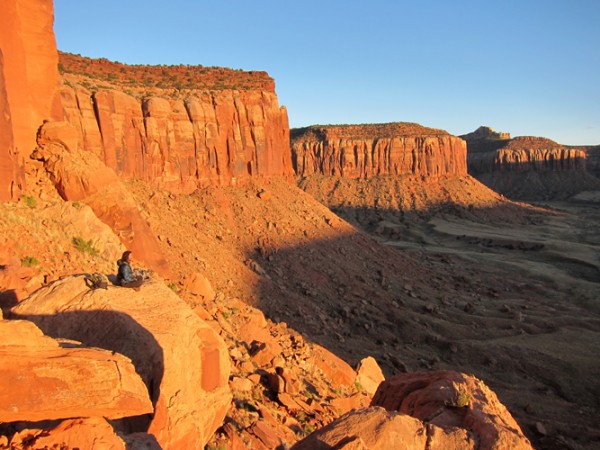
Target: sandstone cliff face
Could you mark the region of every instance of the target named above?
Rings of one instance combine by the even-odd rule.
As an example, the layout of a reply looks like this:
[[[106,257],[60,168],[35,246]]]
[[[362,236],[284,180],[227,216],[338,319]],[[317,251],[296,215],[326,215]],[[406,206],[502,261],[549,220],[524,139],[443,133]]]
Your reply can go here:
[[[195,96],[183,100],[152,97],[139,100],[125,93],[113,90],[101,90],[91,94],[83,88],[66,88],[61,91],[61,99],[66,117],[77,129],[85,149],[93,152],[121,176],[141,178],[174,192],[189,193],[208,184],[234,185],[252,177],[293,176],[289,149],[289,129],[286,109],[278,106],[276,93],[265,91],[198,91]]]
[[[35,146],[35,133],[43,119],[60,113],[54,102],[54,95],[58,86],[58,57],[53,30],[53,6],[51,0],[23,0],[17,1],[7,0],[0,3],[0,51],[2,55],[0,62],[0,106],[3,116],[0,120],[0,168],[0,202],[16,197],[16,188],[24,182],[19,173],[25,159]]]
[[[352,178],[368,178],[380,175],[404,175],[425,176],[466,175],[466,146],[464,141],[445,132],[410,124],[397,123],[393,124],[342,126],[318,126],[295,130],[292,137],[292,154],[294,166],[297,174],[303,176],[319,174]]]
[[[584,149],[563,146],[546,138],[534,137],[519,137],[511,139],[491,139],[484,137],[473,138],[465,135],[468,140],[468,170],[472,175],[492,189],[511,198],[520,199],[543,199],[566,198],[580,191],[600,189],[600,180],[588,172],[588,155]]]

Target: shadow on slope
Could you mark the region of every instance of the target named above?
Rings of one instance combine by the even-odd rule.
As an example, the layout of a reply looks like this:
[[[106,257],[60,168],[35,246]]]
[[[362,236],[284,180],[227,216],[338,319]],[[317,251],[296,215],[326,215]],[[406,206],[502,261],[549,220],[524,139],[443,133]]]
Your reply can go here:
[[[599,410],[600,386],[595,375],[600,368],[594,354],[600,339],[600,318],[598,309],[587,310],[598,292],[598,284],[579,286],[576,282],[565,285],[528,268],[528,254],[539,254],[544,248],[543,242],[539,247],[502,249],[503,255],[515,264],[495,264],[494,249],[478,246],[476,252],[488,254],[486,259],[471,258],[457,249],[474,245],[451,236],[458,247],[454,249],[431,231],[435,225],[426,223],[417,230],[426,239],[440,240],[436,245],[426,242],[401,249],[386,245],[359,231],[291,247],[261,248],[249,255],[263,274],[258,290],[259,307],[275,322],[284,321],[307,338],[329,349],[353,365],[370,354],[376,358],[388,376],[399,371],[450,369],[471,373],[484,380],[496,391],[533,440],[543,448],[568,448],[556,435],[572,441],[574,449],[600,435],[600,428],[590,426]],[[539,421],[552,428],[552,437],[536,435],[535,424]],[[379,215],[382,211],[346,211],[361,216]],[[479,217],[494,213],[482,210],[473,212]],[[417,234],[401,235],[409,243]],[[521,222],[513,224],[516,230],[525,226]],[[535,233],[537,220],[533,220],[531,232]],[[408,230],[416,229],[415,224],[405,224]]]

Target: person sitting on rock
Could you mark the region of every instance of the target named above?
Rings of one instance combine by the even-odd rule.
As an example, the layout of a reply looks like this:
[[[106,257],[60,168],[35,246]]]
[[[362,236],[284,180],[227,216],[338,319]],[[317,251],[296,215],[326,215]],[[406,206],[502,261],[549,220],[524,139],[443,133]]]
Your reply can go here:
[[[132,252],[128,250],[123,253],[122,258],[117,261],[118,267],[117,284],[123,287],[133,288],[139,290],[144,281],[142,277],[135,277],[131,266],[132,258]]]

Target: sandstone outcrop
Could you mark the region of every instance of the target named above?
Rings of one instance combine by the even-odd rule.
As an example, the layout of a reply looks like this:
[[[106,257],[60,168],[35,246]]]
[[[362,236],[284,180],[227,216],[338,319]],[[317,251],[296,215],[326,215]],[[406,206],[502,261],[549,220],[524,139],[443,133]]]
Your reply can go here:
[[[437,176],[466,176],[466,146],[464,141],[443,131],[408,123],[391,123],[389,124],[322,126],[315,126],[293,130],[291,143],[294,168],[297,175],[304,176],[315,174],[353,178],[368,178],[383,175],[406,175],[432,177]]]
[[[419,419],[404,414],[388,411],[380,407],[371,407],[352,411],[313,433],[303,440],[292,446],[291,450],[327,450],[333,448],[343,450],[385,450],[394,449],[417,450],[446,450],[475,449],[474,443],[464,430],[455,430],[445,431],[436,426],[423,424]]]
[[[35,147],[35,132],[45,118],[61,116],[55,95],[59,80],[58,67],[58,57],[53,29],[53,6],[51,0],[8,0],[0,3],[0,113],[0,201],[5,201],[15,197],[23,184],[22,172],[24,160]]]
[[[38,147],[32,156],[43,162],[45,168],[59,193],[64,200],[81,201],[90,206],[99,219],[111,227],[125,246],[133,252],[135,256],[149,267],[165,276],[169,275],[168,265],[160,248],[157,239],[141,216],[132,197],[115,173],[94,155],[80,150],[79,138],[74,128],[66,122],[57,122],[47,121],[40,129],[38,135]]]
[[[60,92],[66,119],[75,126],[85,149],[93,152],[121,177],[146,179],[155,185],[177,192],[191,193],[199,187],[211,184],[234,185],[253,177],[266,177],[281,176],[291,178],[293,174],[289,149],[289,127],[285,107],[279,107],[276,94],[268,91],[194,91],[185,99],[170,99],[157,96],[139,100],[128,94],[114,90],[99,90],[93,93],[81,88],[66,87]]]
[[[107,350],[84,348],[63,348],[54,340],[45,336],[32,322],[0,320],[0,364],[3,368],[3,380],[0,386],[0,422],[12,422],[19,421],[34,422],[51,419],[63,419],[73,417],[103,417],[114,419],[151,413],[153,409],[145,386],[128,358]]]
[[[600,180],[589,173],[588,153],[582,148],[564,146],[545,138],[537,137],[518,137],[511,139],[507,133],[480,132],[481,128],[475,132],[462,136],[468,142],[468,169],[470,174],[492,189],[510,198],[519,199],[555,199],[566,198],[582,191],[600,189]]]
[[[469,435],[473,435],[479,449],[499,450],[508,448],[515,449],[531,450],[532,446],[504,405],[500,403],[495,393],[488,388],[482,381],[472,376],[451,371],[435,371],[437,372],[402,374],[394,376],[381,383],[370,405],[383,407],[389,411],[399,411],[446,430],[458,427],[468,431]]]
[[[161,283],[151,281],[143,285],[139,292],[124,288],[112,287],[90,291],[82,276],[62,279],[41,289],[12,309],[13,314],[33,321],[48,335],[81,341],[84,345],[102,348],[123,354],[130,357],[148,389],[156,413],[149,420],[125,421],[120,425],[124,432],[147,432],[154,436],[163,449],[202,448],[216,428],[221,425],[231,399],[228,383],[229,361],[226,347],[220,337],[168,288]]]

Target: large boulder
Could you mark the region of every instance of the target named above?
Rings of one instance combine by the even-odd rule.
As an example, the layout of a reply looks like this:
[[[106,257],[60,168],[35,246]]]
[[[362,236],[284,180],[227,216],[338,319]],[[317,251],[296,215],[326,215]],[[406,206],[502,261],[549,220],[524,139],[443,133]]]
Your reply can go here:
[[[291,450],[328,450],[332,449],[357,450],[387,450],[392,449],[415,450],[426,450],[475,449],[474,442],[467,434],[465,430],[452,430],[448,432],[434,426],[424,424],[419,420],[404,414],[388,411],[380,407],[371,407],[358,410],[353,410],[294,445]]]
[[[104,348],[129,356],[146,385],[155,408],[154,416],[145,421],[129,421],[121,424],[125,432],[147,432],[155,436],[162,448],[202,448],[216,428],[221,425],[231,401],[231,395],[228,384],[230,365],[226,346],[213,329],[199,318],[174,292],[160,282],[151,281],[143,285],[139,292],[131,289],[111,286],[107,289],[89,290],[82,275],[60,280],[41,289],[13,309],[13,314],[34,321],[47,335],[78,340],[89,346]]]
[[[0,385],[0,422],[24,421],[28,422],[75,417],[103,417],[114,419],[151,413],[153,409],[146,388],[129,359],[119,354],[105,350],[84,348],[63,348],[54,340],[44,335],[36,325],[27,321],[0,320],[0,363],[3,381]]]
[[[444,429],[459,427],[464,429],[474,436],[478,444],[478,449],[499,450],[509,448],[515,450],[531,450],[531,444],[523,434],[518,424],[493,392],[480,380],[472,376],[452,371],[438,371],[429,373],[420,373],[400,374],[390,378],[381,383],[373,398],[371,405],[384,407],[387,411],[398,411],[412,416]]]

